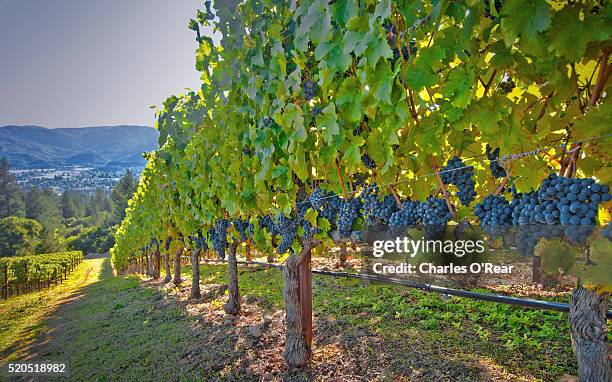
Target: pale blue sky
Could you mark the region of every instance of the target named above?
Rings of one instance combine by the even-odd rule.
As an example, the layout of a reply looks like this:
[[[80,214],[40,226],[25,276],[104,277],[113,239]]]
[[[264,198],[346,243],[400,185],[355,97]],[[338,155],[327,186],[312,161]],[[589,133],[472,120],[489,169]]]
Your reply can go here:
[[[73,127],[126,124],[153,126],[155,113],[148,106],[161,105],[166,96],[184,92],[185,87],[198,88],[200,81],[194,66],[195,34],[187,28],[189,18],[195,18],[196,9],[203,8],[203,1],[192,0],[0,0],[0,125],[14,124],[21,125],[29,124],[50,127]]]

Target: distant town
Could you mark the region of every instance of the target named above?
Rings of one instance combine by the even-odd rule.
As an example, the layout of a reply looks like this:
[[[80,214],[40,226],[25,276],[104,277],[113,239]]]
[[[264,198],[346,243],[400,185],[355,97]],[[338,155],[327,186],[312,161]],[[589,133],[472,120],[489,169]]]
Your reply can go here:
[[[126,167],[99,168],[76,166],[63,166],[65,167],[37,169],[16,169],[10,171],[15,177],[20,186],[25,189],[35,186],[42,188],[49,188],[60,194],[63,190],[73,190],[91,193],[98,189],[110,192],[114,186],[128,169],[138,178],[144,168],[143,166]]]

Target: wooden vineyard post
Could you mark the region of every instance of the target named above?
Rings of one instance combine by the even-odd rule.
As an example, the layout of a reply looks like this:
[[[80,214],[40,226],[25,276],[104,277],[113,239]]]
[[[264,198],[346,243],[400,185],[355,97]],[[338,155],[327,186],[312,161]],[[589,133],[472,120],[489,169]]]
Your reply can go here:
[[[340,244],[339,250],[340,254],[340,266],[343,267],[346,265],[347,257],[347,246],[345,241],[342,241]]]
[[[182,249],[178,249],[176,256],[175,254],[174,267],[174,277],[173,282],[176,286],[181,284],[181,263]]]
[[[228,296],[228,301],[224,307],[224,311],[228,314],[235,315],[239,314],[241,309],[239,289],[238,280],[238,276],[236,252],[238,243],[235,239],[229,246],[228,257],[228,271],[229,275]]]
[[[251,261],[252,260],[251,245],[251,240],[249,239],[246,243],[246,250],[245,248],[246,254],[246,259],[247,261]]]
[[[306,343],[311,350],[312,348],[313,329],[312,314],[312,283],[311,260],[311,251],[308,251],[302,259],[298,266],[299,287],[300,307],[301,307],[302,329]],[[346,260],[346,244],[344,245],[345,253],[345,262]]]
[[[172,278],[171,274],[170,263],[170,255],[167,250],[166,252],[168,252],[164,254],[165,272],[165,277],[163,281],[164,284],[166,284],[170,282]]]
[[[201,296],[199,282],[200,273],[199,264],[199,253],[201,250],[198,246],[198,249],[192,251],[191,255],[192,271],[192,286],[189,298],[192,299],[199,299]]]
[[[311,238],[302,243],[302,249],[299,255],[292,254],[288,257],[282,270],[284,285],[283,294],[285,302],[286,315],[285,320],[286,331],[285,346],[283,356],[287,364],[292,368],[300,367],[309,363],[312,355],[311,347],[312,341],[312,283],[310,266],[311,254],[312,249],[320,243],[317,239]]]
[[[151,262],[150,255],[148,252],[146,255],[145,253],[146,265],[146,274],[147,276],[151,276],[152,275],[151,268]]]
[[[154,261],[153,278],[157,281],[160,277],[161,263],[161,258],[159,248],[156,248],[155,252],[154,253]]]

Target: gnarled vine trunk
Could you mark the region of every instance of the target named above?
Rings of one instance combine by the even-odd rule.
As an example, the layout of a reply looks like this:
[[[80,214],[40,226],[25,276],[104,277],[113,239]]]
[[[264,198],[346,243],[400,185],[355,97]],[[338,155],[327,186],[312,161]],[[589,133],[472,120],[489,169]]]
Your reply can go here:
[[[147,276],[151,276],[152,274],[151,269],[151,265],[150,256],[151,256],[148,252],[145,256],[146,263],[146,267],[145,271]]]
[[[609,293],[600,294],[590,291],[580,285],[572,291],[570,302],[570,311],[569,315],[572,346],[578,362],[579,378],[580,382],[612,381],[612,362],[610,358],[610,348],[608,340],[606,319],[609,301]]]
[[[340,260],[340,266],[343,267],[346,265],[347,257],[348,257],[347,250],[347,243],[343,241],[343,242],[340,243],[340,257],[339,262]]]
[[[160,277],[160,252],[157,248],[153,254],[152,275],[155,280],[158,280]]]
[[[302,249],[299,255],[291,254],[282,268],[282,272],[284,283],[283,297],[284,295],[286,313],[285,322],[286,329],[285,348],[283,354],[285,360],[291,368],[300,367],[309,363],[312,355],[310,344],[311,340],[309,331],[311,330],[312,321],[311,310],[307,308],[312,305],[311,296],[311,284],[309,276],[302,273],[310,271],[309,263],[312,249],[320,242],[315,239],[309,239],[302,244]],[[310,290],[302,290],[302,288],[310,288]]]
[[[201,295],[199,283],[200,272],[199,265],[199,256],[201,249],[197,248],[199,249],[192,251],[191,255],[192,273],[192,285],[190,294],[189,298],[194,299],[200,299]]]
[[[173,282],[176,286],[181,284],[181,260],[182,250],[178,250],[174,260],[174,277]]]
[[[169,253],[165,253],[164,255],[165,269],[165,277],[163,281],[164,285],[165,284],[171,281],[172,277],[171,274],[170,259],[170,255]]]
[[[238,244],[238,241],[234,241],[229,245],[228,256],[228,265],[229,281],[228,290],[229,298],[227,303],[225,304],[224,309],[227,314],[235,315],[239,314],[241,309],[240,302],[238,279],[238,274],[236,252]]]

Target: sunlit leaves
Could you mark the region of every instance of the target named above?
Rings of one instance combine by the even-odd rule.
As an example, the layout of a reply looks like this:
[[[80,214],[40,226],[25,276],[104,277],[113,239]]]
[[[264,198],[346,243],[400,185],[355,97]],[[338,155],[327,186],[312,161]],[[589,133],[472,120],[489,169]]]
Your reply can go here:
[[[505,2],[502,8],[502,15],[501,28],[506,45],[511,45],[514,41],[519,36],[532,40],[538,38],[538,34],[549,28],[551,24],[551,15],[549,7],[545,0],[516,0]]]
[[[317,125],[319,129],[321,129],[323,138],[326,143],[329,144],[332,142],[334,136],[339,135],[340,129],[337,120],[335,105],[332,103],[323,109],[322,113],[317,116]]]

